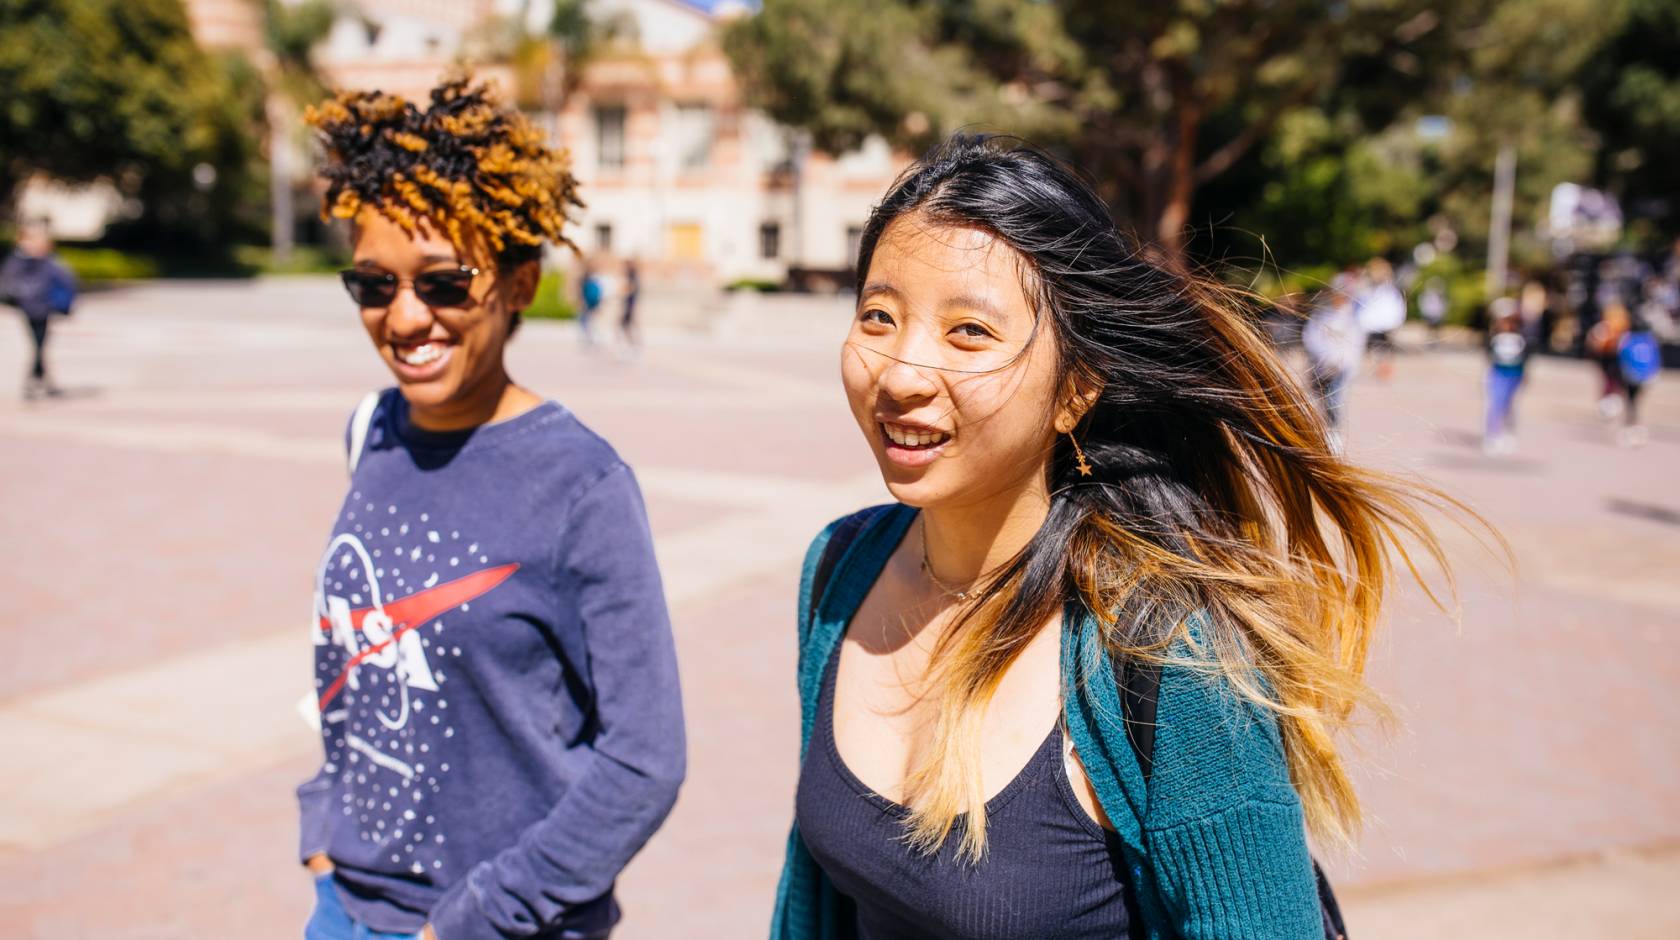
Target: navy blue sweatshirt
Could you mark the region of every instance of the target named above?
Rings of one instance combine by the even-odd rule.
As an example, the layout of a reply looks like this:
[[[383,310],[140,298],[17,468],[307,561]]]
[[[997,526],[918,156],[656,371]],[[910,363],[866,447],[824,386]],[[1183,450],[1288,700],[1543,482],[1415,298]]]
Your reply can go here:
[[[450,434],[414,428],[401,395],[392,389],[382,396],[317,577],[313,635],[325,757],[320,773],[300,787],[302,858],[324,851],[336,866],[335,884],[351,916],[376,930],[412,932],[430,920],[442,940],[588,934],[611,926],[618,914],[611,892],[618,873],[667,816],[685,772],[685,742],[673,641],[643,504],[634,477],[610,446],[553,401],[504,422]]]

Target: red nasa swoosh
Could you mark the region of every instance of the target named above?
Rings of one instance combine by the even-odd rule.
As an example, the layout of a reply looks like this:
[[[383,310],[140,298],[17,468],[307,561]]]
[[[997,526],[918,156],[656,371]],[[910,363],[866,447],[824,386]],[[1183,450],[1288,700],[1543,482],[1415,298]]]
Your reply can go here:
[[[403,633],[423,625],[448,610],[469,602],[497,587],[520,567],[516,562],[482,570],[410,595],[384,605],[384,611],[394,625],[389,638],[354,655],[331,685],[324,691],[319,700],[319,707],[324,712],[330,702],[342,689],[352,669],[365,659],[395,642]],[[350,620],[354,629],[361,630],[366,616],[375,609],[370,607],[351,611]],[[330,632],[331,626],[329,618],[319,617],[319,628]]]

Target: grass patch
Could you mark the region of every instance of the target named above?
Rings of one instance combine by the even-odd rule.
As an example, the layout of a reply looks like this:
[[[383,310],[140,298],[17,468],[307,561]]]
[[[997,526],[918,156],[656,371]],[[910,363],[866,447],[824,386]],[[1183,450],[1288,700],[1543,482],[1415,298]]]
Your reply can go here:
[[[575,319],[576,309],[566,295],[565,288],[566,279],[563,273],[556,271],[547,271],[542,275],[532,303],[524,312],[525,317],[533,319],[545,319],[566,320]]]
[[[156,278],[162,273],[162,265],[152,256],[110,248],[60,245],[54,251],[80,282],[92,282]]]

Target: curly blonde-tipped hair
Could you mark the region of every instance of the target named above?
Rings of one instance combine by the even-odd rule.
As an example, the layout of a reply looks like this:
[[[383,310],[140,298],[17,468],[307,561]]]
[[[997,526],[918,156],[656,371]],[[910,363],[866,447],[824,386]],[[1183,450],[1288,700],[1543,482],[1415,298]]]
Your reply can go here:
[[[319,174],[328,182],[322,205],[322,218],[354,218],[364,207],[377,211],[412,233],[422,218],[436,225],[465,257],[490,257],[503,266],[536,260],[545,241],[576,248],[562,232],[572,210],[581,206],[567,150],[549,147],[542,132],[516,111],[501,106],[488,86],[462,74],[449,77],[430,92],[430,105],[423,110],[404,98],[377,91],[347,91],[307,109],[304,119],[315,128],[327,155]]]

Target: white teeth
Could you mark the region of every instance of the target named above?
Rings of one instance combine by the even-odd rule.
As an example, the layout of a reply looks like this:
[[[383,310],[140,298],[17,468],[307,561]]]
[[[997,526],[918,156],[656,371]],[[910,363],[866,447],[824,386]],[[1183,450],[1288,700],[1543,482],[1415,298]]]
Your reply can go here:
[[[442,351],[437,344],[428,343],[406,350],[400,350],[398,355],[405,363],[415,366],[424,365],[436,360],[442,355]]]
[[[882,422],[882,426],[886,435],[892,442],[901,446],[921,447],[942,443],[949,439],[949,435],[942,432],[910,429]]]

